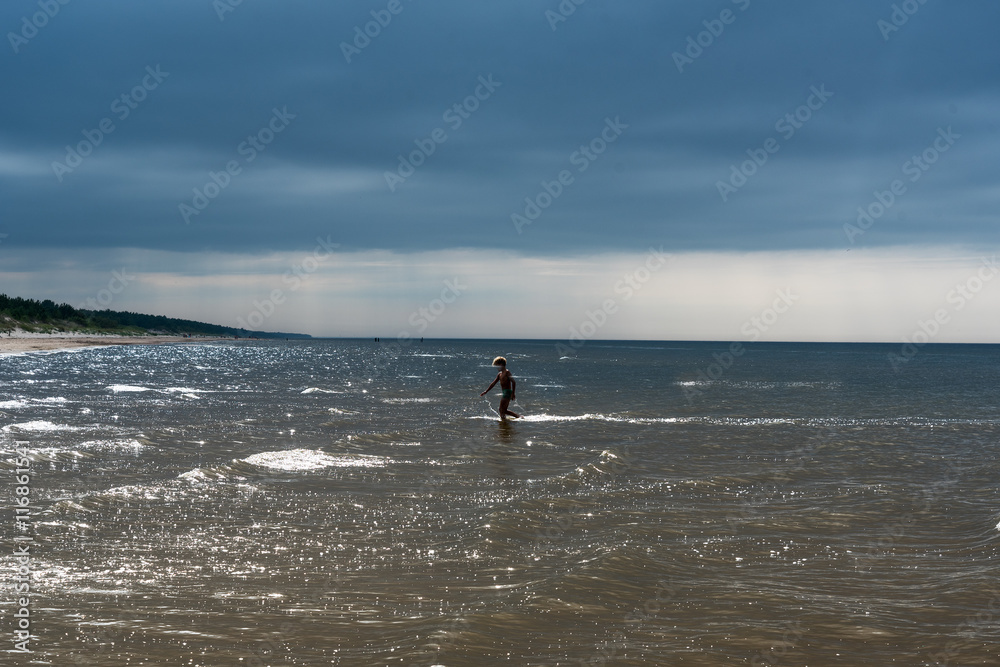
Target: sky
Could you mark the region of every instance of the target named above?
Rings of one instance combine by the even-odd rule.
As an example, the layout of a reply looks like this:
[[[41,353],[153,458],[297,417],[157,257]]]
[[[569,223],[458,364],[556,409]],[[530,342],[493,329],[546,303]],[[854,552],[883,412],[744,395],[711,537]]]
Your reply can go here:
[[[154,1],[6,0],[0,6],[0,65],[7,94],[0,110],[0,293],[319,336],[397,336],[587,339],[879,341],[904,343],[922,330],[931,342],[998,342],[997,185],[1000,5],[990,2],[844,0],[833,2],[521,0],[479,4],[453,1],[185,0]]]

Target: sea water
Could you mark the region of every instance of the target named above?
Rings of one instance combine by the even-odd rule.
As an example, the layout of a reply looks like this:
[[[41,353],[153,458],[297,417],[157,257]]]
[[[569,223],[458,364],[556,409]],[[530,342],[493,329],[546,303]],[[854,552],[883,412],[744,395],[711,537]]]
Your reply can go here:
[[[101,665],[438,665],[999,665],[1000,641],[999,346],[926,346],[900,364],[898,345],[757,344],[727,358],[728,344],[590,341],[570,354],[545,341],[429,341],[396,347],[371,341],[316,340],[118,347],[0,357],[3,526],[2,664]],[[490,361],[502,353],[517,381],[516,421],[497,419],[499,391],[478,397],[497,374]],[[18,600],[12,588],[25,561],[30,566],[30,654],[15,652]],[[30,521],[16,525],[17,486],[28,486]],[[30,484],[18,484],[17,448],[30,458]],[[16,538],[30,538],[30,557],[15,556]]]

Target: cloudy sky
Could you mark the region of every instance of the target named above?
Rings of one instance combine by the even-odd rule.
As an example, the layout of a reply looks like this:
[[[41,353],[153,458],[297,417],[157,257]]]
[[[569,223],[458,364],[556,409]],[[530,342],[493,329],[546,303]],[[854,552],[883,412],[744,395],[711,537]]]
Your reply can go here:
[[[0,109],[0,292],[139,311],[324,336],[443,336],[568,338],[581,328],[592,338],[902,341],[937,317],[934,341],[996,342],[1000,287],[992,261],[997,242],[1000,69],[996,36],[1000,7],[990,0],[885,2],[510,0],[485,4],[444,0],[162,0],[158,1],[6,0],[0,6],[5,103]]]

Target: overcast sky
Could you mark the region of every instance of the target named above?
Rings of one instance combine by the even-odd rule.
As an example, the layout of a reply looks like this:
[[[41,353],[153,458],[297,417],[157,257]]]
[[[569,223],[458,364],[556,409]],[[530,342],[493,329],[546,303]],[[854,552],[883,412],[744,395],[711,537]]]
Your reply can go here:
[[[201,319],[234,326],[256,313],[261,327],[323,335],[393,336],[406,331],[432,336],[566,337],[609,299],[615,307],[593,338],[748,340],[747,330],[771,340],[901,340],[943,307],[949,316],[935,341],[995,341],[1000,284],[983,265],[997,249],[1000,66],[996,36],[1000,6],[990,0],[903,2],[684,1],[516,0],[488,3],[429,0],[318,1],[181,0],[157,1],[5,0],[0,7],[4,96],[0,119],[0,292]],[[798,297],[764,333],[745,324],[772,304],[781,288]]]

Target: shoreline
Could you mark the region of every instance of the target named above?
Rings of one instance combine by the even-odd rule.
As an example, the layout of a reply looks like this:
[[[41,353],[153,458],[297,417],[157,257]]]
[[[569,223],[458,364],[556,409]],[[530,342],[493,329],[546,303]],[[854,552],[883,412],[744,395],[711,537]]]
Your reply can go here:
[[[16,334],[12,337],[0,336],[0,355],[17,354],[28,352],[49,352],[91,347],[98,347],[114,345],[153,345],[158,344],[208,342],[232,339],[216,337],[155,336],[157,335],[141,336],[109,335],[25,334]]]

